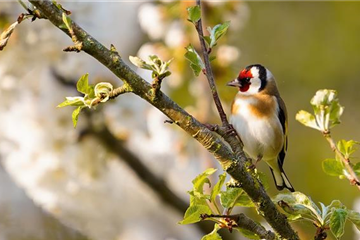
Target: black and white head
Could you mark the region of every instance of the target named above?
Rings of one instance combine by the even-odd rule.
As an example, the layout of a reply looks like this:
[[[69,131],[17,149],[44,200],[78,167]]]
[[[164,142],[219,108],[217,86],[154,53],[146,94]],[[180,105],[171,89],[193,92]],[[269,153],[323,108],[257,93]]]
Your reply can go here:
[[[227,84],[228,86],[239,87],[239,92],[245,95],[251,95],[256,94],[268,89],[276,89],[276,84],[273,76],[271,72],[263,66],[259,64],[254,64],[248,66],[240,72],[237,78]]]

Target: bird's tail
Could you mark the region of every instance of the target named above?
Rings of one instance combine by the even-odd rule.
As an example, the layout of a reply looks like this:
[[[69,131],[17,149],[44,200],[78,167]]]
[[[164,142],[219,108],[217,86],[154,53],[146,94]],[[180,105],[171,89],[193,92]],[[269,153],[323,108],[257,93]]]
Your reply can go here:
[[[285,188],[289,189],[291,192],[295,192],[295,190],[287,177],[281,166],[279,169],[280,170],[274,170],[274,169],[270,167],[271,172],[273,176],[275,184],[278,190],[282,190]]]

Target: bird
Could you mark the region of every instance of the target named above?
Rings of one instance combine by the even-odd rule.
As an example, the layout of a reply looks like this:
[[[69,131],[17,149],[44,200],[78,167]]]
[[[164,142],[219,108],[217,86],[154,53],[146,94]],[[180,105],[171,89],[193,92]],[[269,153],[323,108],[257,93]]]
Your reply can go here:
[[[231,107],[231,113],[229,121],[239,136],[243,143],[243,150],[249,157],[256,161],[254,167],[259,161],[264,160],[269,166],[277,189],[282,191],[285,187],[293,193],[295,190],[284,171],[283,166],[288,144],[287,132],[288,132],[287,110],[284,102],[280,96],[273,74],[266,68],[259,64],[252,64],[241,70],[237,78],[227,83],[228,86],[235,87],[239,90],[235,97]]]

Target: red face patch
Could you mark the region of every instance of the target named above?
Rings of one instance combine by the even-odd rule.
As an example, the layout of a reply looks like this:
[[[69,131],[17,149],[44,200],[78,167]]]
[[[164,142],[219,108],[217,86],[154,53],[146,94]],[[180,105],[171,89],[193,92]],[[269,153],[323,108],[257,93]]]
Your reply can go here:
[[[250,84],[245,84],[247,85],[243,85],[243,86],[239,88],[241,92],[245,92],[248,91],[248,90],[250,86]]]
[[[240,85],[243,85],[239,88],[241,92],[245,92],[249,90],[250,86],[250,85],[249,81],[244,81],[245,79],[249,79],[253,78],[253,76],[250,70],[251,69],[245,69],[241,71],[238,78],[239,80],[242,84]]]
[[[249,70],[247,69],[245,69],[241,71],[238,78],[240,79],[247,78],[253,78],[253,76],[249,68]]]

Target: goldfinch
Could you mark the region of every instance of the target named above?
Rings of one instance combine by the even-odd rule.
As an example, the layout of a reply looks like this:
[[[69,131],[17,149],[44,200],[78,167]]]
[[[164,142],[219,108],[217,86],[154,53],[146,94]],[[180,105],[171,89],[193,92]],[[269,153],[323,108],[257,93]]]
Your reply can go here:
[[[287,113],[284,101],[281,98],[274,78],[271,72],[260,64],[248,65],[244,70],[242,70],[237,78],[227,84],[229,86],[237,87],[239,90],[232,104],[230,122],[239,135],[244,145],[244,150],[247,155],[257,162],[263,160],[269,165],[278,191],[286,188],[293,192],[295,191],[283,169],[284,160],[287,149]]]

